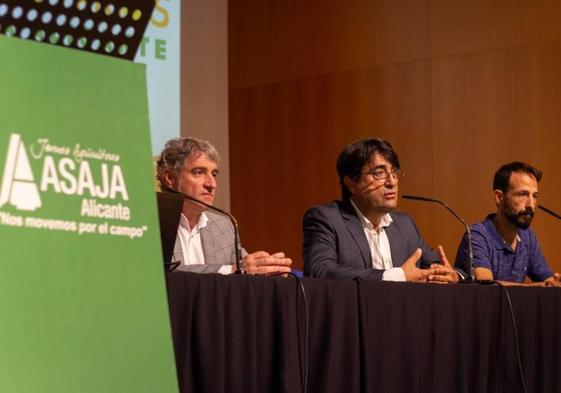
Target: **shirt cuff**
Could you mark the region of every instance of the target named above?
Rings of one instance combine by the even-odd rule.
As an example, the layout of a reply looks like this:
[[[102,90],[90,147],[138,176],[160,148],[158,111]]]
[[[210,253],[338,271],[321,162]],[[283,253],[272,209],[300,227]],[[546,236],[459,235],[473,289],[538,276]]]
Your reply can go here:
[[[382,278],[383,281],[398,281],[402,282],[407,280],[406,279],[405,274],[402,268],[398,267],[394,267],[384,271]]]
[[[233,271],[233,265],[222,265],[218,271],[219,274],[227,275],[232,273]]]

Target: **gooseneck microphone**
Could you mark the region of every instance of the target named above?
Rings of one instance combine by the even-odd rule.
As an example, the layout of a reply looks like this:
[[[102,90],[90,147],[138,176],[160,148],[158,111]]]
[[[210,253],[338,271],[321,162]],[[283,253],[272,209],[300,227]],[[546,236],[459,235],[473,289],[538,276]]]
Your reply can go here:
[[[182,192],[171,189],[166,187],[165,190],[174,193],[182,195],[186,199],[206,207],[211,210],[228,217],[232,224],[234,228],[234,235],[236,263],[236,270],[235,274],[246,274],[245,270],[243,269],[242,256],[242,248],[239,235],[239,230],[237,221],[233,215],[221,209],[207,203]]]
[[[473,253],[471,232],[469,227],[464,219],[445,203],[443,201],[432,198],[420,196],[408,195],[402,195],[401,197],[404,199],[416,200],[420,201],[436,203],[441,205],[445,208],[464,225],[467,234],[468,240],[468,253],[469,281],[475,281]]]
[[[554,217],[561,220],[561,215],[558,214],[542,205],[538,205],[538,208],[544,211]]]

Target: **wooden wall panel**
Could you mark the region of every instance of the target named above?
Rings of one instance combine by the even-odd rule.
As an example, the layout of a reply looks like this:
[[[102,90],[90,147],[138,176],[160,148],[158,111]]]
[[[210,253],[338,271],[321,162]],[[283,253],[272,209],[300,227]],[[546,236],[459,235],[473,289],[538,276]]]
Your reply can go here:
[[[356,14],[361,15],[362,22],[366,27],[366,36],[368,40],[363,48],[358,48],[359,52],[364,51],[368,54],[366,66],[371,67],[377,65],[426,59],[429,55],[429,12],[428,1],[412,0],[379,0],[370,2],[373,6],[366,12],[362,9],[358,10]],[[347,69],[356,67],[347,64]]]
[[[435,183],[433,195],[437,198],[445,201],[464,216],[468,215],[471,204],[465,199],[472,199],[472,194],[467,198],[464,189],[461,185],[471,181],[471,162],[468,158],[473,157],[474,149],[472,141],[477,137],[471,134],[472,129],[470,124],[472,109],[468,100],[467,73],[465,57],[460,56],[448,58],[443,58],[433,62],[431,67],[432,83],[432,143],[435,148],[433,176]],[[450,214],[440,207],[434,206],[434,213],[435,239],[447,247],[449,256],[453,257],[460,237],[463,232],[462,227]],[[450,187],[454,184],[459,186]]]
[[[517,158],[526,160],[544,171],[544,177],[540,185],[541,203],[553,209],[561,210],[561,204],[557,196],[561,188],[561,180],[558,176],[561,172],[561,73],[561,65],[559,61],[560,49],[560,43],[556,42],[539,45],[516,48],[512,50],[512,61],[514,70],[515,104],[517,109],[515,113],[515,136],[518,142]],[[556,266],[561,266],[560,222],[540,212],[536,217],[534,228],[539,235],[546,256],[555,255]]]
[[[386,89],[382,90],[375,84],[371,86],[371,91],[377,95],[380,109],[371,117],[367,127],[368,133],[360,137],[380,136],[390,141],[400,156],[401,167],[406,171],[406,175],[399,185],[401,194],[431,195],[434,187],[433,179],[434,163],[432,158],[436,152],[431,139],[431,124],[430,65],[428,61],[420,61],[376,68],[370,72],[374,74],[385,73],[389,75]],[[410,201],[400,201],[399,208],[407,210],[410,204],[418,208],[416,218],[417,224],[425,228],[424,237],[432,236],[434,228],[433,221],[433,206],[419,205]],[[364,101],[373,102],[369,96],[365,96]],[[385,122],[380,121],[387,117]]]
[[[431,48],[431,56],[442,56],[483,50],[497,47],[497,28],[496,21],[499,15],[499,0],[459,0],[455,1],[445,0],[430,0],[430,10],[431,34],[430,38]]]
[[[433,152],[429,132],[431,115],[430,104],[430,69],[428,61],[413,64],[405,63],[397,67],[383,66],[371,70],[318,77],[310,80],[249,89],[231,94],[231,129],[237,130],[234,140],[244,140],[243,144],[232,143],[231,152],[232,157],[231,170],[258,184],[270,182],[281,187],[274,187],[261,194],[263,199],[256,201],[247,198],[247,182],[232,185],[232,208],[242,218],[250,203],[260,214],[245,218],[244,239],[247,248],[253,250],[263,248],[272,249],[281,247],[300,259],[301,219],[304,211],[313,204],[326,203],[341,196],[334,162],[343,146],[359,138],[378,136],[390,140],[401,154],[403,167],[409,174],[401,184],[403,192],[427,194],[432,190]],[[422,205],[416,218],[419,224],[427,227],[427,234],[431,233],[433,210]],[[272,220],[278,209],[284,209],[282,220]],[[260,152],[252,153],[257,150],[270,153],[270,160],[263,161]],[[267,172],[261,167],[255,166],[255,162],[263,162]],[[267,112],[266,118],[255,114]],[[275,227],[268,230],[269,224]]]
[[[430,0],[430,47],[431,57],[444,56],[469,52],[476,52],[557,40],[561,39],[561,30],[558,25],[561,17],[561,3],[556,0],[541,0],[537,1],[515,0],[506,1],[502,0]]]
[[[180,118],[181,135],[201,138],[211,140],[221,154],[224,163],[229,163],[228,138],[228,40],[227,35],[228,5],[227,0],[210,0],[203,2],[195,0],[184,0],[181,4],[181,53],[180,62],[182,71],[180,81],[180,101],[181,105]],[[225,209],[229,209],[230,204],[229,173],[229,165],[223,165],[220,177],[220,186],[217,191],[215,204]]]
[[[473,137],[469,144],[474,146],[472,154],[469,158],[469,173],[471,173],[470,183],[474,190],[481,190],[472,197],[473,205],[484,207],[490,211],[494,209],[492,190],[492,178],[494,173],[501,165],[514,159],[513,152],[517,150],[518,143],[517,138],[513,137],[515,102],[513,80],[513,70],[511,64],[511,54],[508,49],[477,53],[466,57],[466,79],[467,99],[471,108],[468,121],[470,126],[469,133]],[[471,221],[477,220],[478,216],[468,215]],[[480,210],[471,213],[481,214]]]
[[[427,58],[429,53],[428,0],[387,0],[301,1],[297,0],[283,1],[235,0],[229,2],[230,26],[229,44],[230,62],[230,88],[235,89],[314,75],[341,72],[383,64]]]
[[[301,266],[301,217],[308,207],[340,197],[335,161],[344,145],[359,138],[376,136],[390,140],[397,151],[407,175],[400,183],[400,193],[427,195],[445,200],[471,223],[481,220],[495,209],[491,187],[493,174],[500,165],[513,160],[525,160],[543,169],[546,175],[541,185],[542,203],[561,211],[555,192],[561,190],[561,180],[556,176],[561,170],[561,24],[553,23],[561,13],[561,4],[550,0],[526,1],[410,0],[295,2],[230,1],[230,97],[230,136],[232,207],[242,226],[242,239],[247,249],[285,250]],[[443,244],[452,260],[463,231],[461,225],[440,206],[401,200],[398,207],[413,214],[426,240],[432,245]],[[534,227],[539,234],[546,256],[557,270],[561,270],[561,223],[538,212]]]

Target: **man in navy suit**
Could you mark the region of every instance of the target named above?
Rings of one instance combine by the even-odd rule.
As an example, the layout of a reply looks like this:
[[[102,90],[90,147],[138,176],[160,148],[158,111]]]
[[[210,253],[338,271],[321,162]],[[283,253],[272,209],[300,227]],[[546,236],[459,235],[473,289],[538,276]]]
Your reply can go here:
[[[357,141],[346,146],[337,160],[337,169],[342,190],[342,200],[313,207],[306,212],[303,221],[304,240],[303,249],[305,275],[313,277],[343,279],[362,279],[396,281],[415,281],[458,282],[459,276],[446,259],[443,249],[439,245],[437,254],[425,244],[411,217],[404,213],[395,212],[398,195],[398,182],[402,174],[397,155],[388,141],[374,138]]]

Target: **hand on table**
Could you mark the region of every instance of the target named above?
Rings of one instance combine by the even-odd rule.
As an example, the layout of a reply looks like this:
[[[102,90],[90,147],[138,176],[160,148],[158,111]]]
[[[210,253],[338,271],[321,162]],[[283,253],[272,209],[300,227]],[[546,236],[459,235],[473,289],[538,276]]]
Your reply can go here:
[[[244,269],[248,274],[259,275],[272,275],[282,273],[290,273],[292,261],[290,258],[286,258],[284,253],[282,252],[271,254],[264,251],[257,251],[246,256],[242,261]]]

